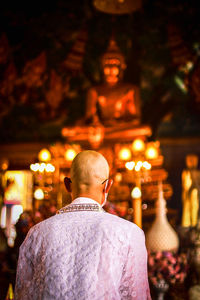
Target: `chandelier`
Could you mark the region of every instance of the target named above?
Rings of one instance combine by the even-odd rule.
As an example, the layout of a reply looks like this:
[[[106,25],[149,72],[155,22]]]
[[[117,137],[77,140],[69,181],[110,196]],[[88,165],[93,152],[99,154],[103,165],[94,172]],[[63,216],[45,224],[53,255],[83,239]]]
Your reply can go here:
[[[93,3],[94,7],[98,10],[105,13],[114,14],[119,14],[117,15],[131,13],[140,9],[141,7],[141,0],[94,0]]]

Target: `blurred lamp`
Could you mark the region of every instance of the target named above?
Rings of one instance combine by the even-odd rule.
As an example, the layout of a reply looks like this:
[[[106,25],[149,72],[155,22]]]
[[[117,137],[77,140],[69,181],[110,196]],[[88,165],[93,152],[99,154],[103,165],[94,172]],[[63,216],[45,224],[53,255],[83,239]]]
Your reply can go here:
[[[116,173],[115,177],[115,181],[118,182],[120,182],[122,179],[122,174],[118,172],[119,173]]]
[[[148,146],[150,147],[147,147],[147,149],[145,153],[146,158],[149,159],[156,159],[158,156],[158,151],[157,147],[152,146]]]
[[[51,160],[51,154],[48,149],[44,149],[46,148],[43,149],[39,152],[38,157],[39,161],[43,161],[46,162]]]
[[[65,155],[65,159],[68,161],[72,161],[75,157],[77,153],[76,152],[74,149],[68,149],[67,151],[66,149]]]
[[[136,187],[134,187],[131,193],[131,197],[134,199],[137,199],[141,198],[141,192],[140,188]]]
[[[42,173],[45,171],[51,173],[49,172],[53,173],[55,171],[55,167],[50,163],[34,163],[36,164],[32,164],[31,163],[30,168],[33,172],[38,172],[38,171]]]
[[[136,173],[137,172],[140,171],[141,167],[142,169],[143,163],[142,161],[137,161],[135,168]]]
[[[49,162],[46,166],[46,172],[54,172],[55,171],[55,167],[51,164]]]
[[[35,190],[34,194],[34,198],[38,200],[40,200],[44,199],[44,193],[42,189],[39,188]]]
[[[132,145],[132,149],[134,152],[143,151],[144,151],[145,147],[145,145],[144,141],[140,139],[137,139],[133,141]]]
[[[3,158],[2,160],[1,158],[0,165],[0,169],[3,171],[7,170],[9,165],[9,161],[5,158]]]
[[[126,168],[131,171],[132,170],[133,170],[135,166],[135,162],[133,161],[129,161],[131,162],[126,162],[125,165]]]
[[[141,0],[99,0],[93,0],[93,4],[96,9],[102,12],[110,14],[115,14],[119,15],[124,14],[129,14],[140,9],[142,5]]]
[[[40,173],[44,172],[46,165],[45,163],[41,163],[39,167],[39,172],[42,172]]]
[[[145,161],[142,163],[143,167],[147,170],[150,170],[151,168],[151,164],[149,162]]]
[[[131,152],[129,148],[122,148],[119,152],[119,158],[122,160],[129,160],[131,157]]]

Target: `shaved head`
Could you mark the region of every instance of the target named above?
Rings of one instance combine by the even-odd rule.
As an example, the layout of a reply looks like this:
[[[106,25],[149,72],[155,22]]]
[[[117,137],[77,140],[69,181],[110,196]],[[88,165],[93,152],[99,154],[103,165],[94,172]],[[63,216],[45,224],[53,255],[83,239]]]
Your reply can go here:
[[[109,167],[107,162],[103,155],[95,151],[91,150],[87,150],[79,153],[74,159],[71,166],[70,175],[72,181],[75,186],[80,189],[94,186],[98,184],[98,185],[107,179],[108,179],[109,173]]]

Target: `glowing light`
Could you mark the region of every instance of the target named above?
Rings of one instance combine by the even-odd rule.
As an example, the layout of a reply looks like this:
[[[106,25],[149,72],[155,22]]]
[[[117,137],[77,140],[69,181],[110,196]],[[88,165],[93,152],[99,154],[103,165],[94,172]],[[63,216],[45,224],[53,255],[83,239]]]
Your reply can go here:
[[[35,164],[31,164],[30,167],[31,170],[34,171],[35,171]]]
[[[134,187],[131,193],[131,197],[135,199],[141,198],[141,192],[140,188],[136,187]]]
[[[45,166],[41,164],[39,167],[39,172],[42,172],[40,173],[44,172],[45,168]]]
[[[35,199],[40,200],[44,199],[44,193],[42,189],[39,188],[35,190],[34,195]]]
[[[14,247],[14,238],[12,237],[8,237],[7,242],[10,248],[11,246],[11,248]]]
[[[146,161],[145,160],[142,164],[145,169],[150,170],[151,168],[151,164]]]
[[[68,149],[65,153],[65,159],[68,161],[72,161],[76,155],[76,151],[73,149]]]
[[[140,151],[144,151],[145,147],[145,145],[144,141],[140,139],[137,139],[133,141],[132,146],[133,151],[137,151],[135,152]]]
[[[9,161],[5,158],[3,158],[0,162],[0,167],[3,171],[7,170],[9,165]]]
[[[46,166],[46,168],[45,168],[47,172],[54,172],[55,171],[55,167],[51,164],[49,162]]]
[[[174,79],[179,88],[183,91],[182,92],[186,94],[188,91],[188,90],[184,82],[180,77],[176,76],[175,75]]]
[[[192,61],[188,61],[186,64],[187,70],[189,71],[193,68],[194,64]]]
[[[104,69],[104,73],[105,75],[109,75],[110,73],[110,68],[106,67]]]
[[[142,209],[145,210],[149,207],[148,206],[145,202],[142,206]]]
[[[116,67],[112,67],[111,69],[111,73],[114,75],[118,75],[119,73],[119,69]]]
[[[38,171],[40,166],[39,162],[38,164],[37,162],[35,165],[35,171]]]
[[[6,208],[5,204],[2,208],[1,213],[1,228],[6,228]]]
[[[142,161],[138,161],[136,164],[135,169],[135,171],[138,171],[136,172],[140,171],[141,167],[142,169],[143,163]]]
[[[51,155],[49,151],[49,150],[44,148],[44,149],[41,150],[38,155],[38,158],[41,162],[42,161],[46,162],[51,160]]]
[[[94,148],[98,148],[102,142],[104,138],[104,127],[99,125],[93,125],[95,126],[90,126],[89,129],[88,135],[88,139],[93,149]]]
[[[47,163],[34,163],[36,164],[31,164],[30,167],[31,170],[35,172],[40,171],[38,172],[42,172],[41,173],[45,171],[48,172],[53,172],[55,171],[55,167],[50,163],[46,164]]]
[[[14,205],[12,206],[11,217],[11,222],[12,224],[16,224],[16,223],[18,220],[23,211],[23,209],[22,205]]]
[[[158,149],[152,146],[151,146],[149,147],[148,147],[145,153],[146,157],[149,159],[154,159],[158,157]]]
[[[122,174],[120,173],[116,173],[115,177],[115,181],[118,182],[120,182],[122,179]]]
[[[129,160],[131,157],[131,153],[130,149],[126,148],[122,148],[119,152],[119,158],[122,160]]]
[[[135,162],[133,161],[129,161],[131,162],[126,162],[125,167],[129,170],[133,170],[135,166]]]

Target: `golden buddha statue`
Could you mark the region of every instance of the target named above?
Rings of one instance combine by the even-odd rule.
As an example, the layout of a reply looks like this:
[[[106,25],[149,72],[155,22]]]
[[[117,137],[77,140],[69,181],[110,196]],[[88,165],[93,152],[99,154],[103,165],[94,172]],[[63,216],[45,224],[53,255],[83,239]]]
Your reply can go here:
[[[105,83],[103,84],[89,89],[86,102],[86,111],[85,122],[88,124],[96,124],[100,123],[107,127],[123,124],[126,123],[139,124],[140,120],[140,110],[139,89],[137,86],[127,83],[122,82],[123,72],[126,67],[123,55],[122,54],[117,46],[115,41],[111,38],[107,52],[103,55],[102,60],[102,64],[104,75]]]
[[[71,127],[66,127],[62,129],[62,135],[67,138],[67,142],[74,142],[88,143],[95,149],[99,148],[102,142],[121,141],[131,141],[138,136],[142,137],[151,136],[151,128],[147,125],[140,125],[140,118],[141,115],[139,90],[138,86],[128,83],[124,83],[122,80],[124,71],[126,67],[124,57],[113,39],[111,38],[108,49],[102,58],[102,64],[105,82],[103,84],[92,87],[88,90],[86,101],[86,112],[84,118],[77,121],[75,126]]]
[[[186,156],[186,169],[183,170],[182,175],[182,203],[183,207],[182,214],[182,225],[183,227],[196,226],[198,218],[199,212],[199,208],[200,180],[200,170],[197,169],[198,163],[198,156],[194,154],[190,154]]]

